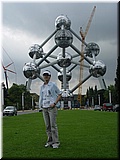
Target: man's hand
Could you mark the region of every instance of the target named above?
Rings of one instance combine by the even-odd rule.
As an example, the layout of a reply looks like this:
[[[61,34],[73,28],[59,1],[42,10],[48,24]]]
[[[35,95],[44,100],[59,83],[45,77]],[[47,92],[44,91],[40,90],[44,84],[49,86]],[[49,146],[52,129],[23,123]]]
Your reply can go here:
[[[54,103],[49,106],[52,108],[53,108],[57,105]]]

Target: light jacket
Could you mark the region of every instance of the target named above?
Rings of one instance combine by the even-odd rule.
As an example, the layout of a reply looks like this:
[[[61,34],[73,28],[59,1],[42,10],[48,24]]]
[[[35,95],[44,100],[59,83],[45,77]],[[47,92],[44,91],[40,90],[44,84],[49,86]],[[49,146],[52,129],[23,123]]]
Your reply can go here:
[[[52,97],[54,99],[54,103],[55,102],[58,96],[58,95],[62,94],[62,93],[59,89],[54,82],[49,81],[47,85],[48,85],[48,89],[50,90]],[[42,91],[44,86],[44,84],[43,84],[40,89],[40,93],[39,104],[39,108],[40,108],[44,107],[42,105],[43,99],[43,95]],[[56,105],[58,107],[60,105],[59,101]]]

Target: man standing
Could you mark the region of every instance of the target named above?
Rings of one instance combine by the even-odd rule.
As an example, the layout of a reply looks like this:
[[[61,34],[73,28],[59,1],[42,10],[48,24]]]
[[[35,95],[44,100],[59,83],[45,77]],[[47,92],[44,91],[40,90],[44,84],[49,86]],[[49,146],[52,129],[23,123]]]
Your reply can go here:
[[[60,144],[58,134],[58,130],[56,121],[57,113],[57,106],[59,105],[59,101],[61,97],[61,93],[62,94],[58,88],[54,83],[50,81],[51,76],[51,72],[49,70],[45,70],[43,73],[44,84],[41,86],[40,91],[39,107],[43,109],[43,116],[46,127],[46,132],[48,137],[47,142],[46,141],[45,147],[49,147],[50,146],[54,148],[58,148]]]

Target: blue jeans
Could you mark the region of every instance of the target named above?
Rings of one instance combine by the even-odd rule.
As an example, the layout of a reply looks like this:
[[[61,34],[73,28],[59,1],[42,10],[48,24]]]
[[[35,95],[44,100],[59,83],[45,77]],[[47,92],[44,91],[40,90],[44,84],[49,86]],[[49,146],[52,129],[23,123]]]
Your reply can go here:
[[[43,116],[46,128],[46,132],[48,137],[47,142],[50,144],[59,143],[58,133],[57,122],[56,124],[57,111],[57,107],[52,108],[50,107],[48,108],[43,108]]]

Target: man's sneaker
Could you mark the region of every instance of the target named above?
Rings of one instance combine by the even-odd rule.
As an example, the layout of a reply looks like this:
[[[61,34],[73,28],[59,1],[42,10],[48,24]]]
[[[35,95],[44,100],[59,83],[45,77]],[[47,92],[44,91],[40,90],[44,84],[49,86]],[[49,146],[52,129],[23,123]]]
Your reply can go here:
[[[54,149],[57,148],[59,148],[60,143],[54,143],[52,146]]]
[[[48,143],[46,143],[45,146],[45,148],[50,147],[52,147],[52,145]]]

